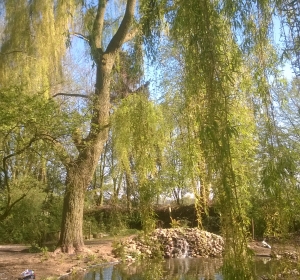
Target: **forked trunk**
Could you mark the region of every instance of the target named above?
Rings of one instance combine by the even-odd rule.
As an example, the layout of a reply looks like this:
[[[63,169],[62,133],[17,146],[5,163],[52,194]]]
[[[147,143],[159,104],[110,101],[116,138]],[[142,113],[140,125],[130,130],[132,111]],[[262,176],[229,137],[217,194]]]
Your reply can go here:
[[[105,10],[107,1],[101,1],[99,0],[97,14],[94,25],[93,35],[90,40],[91,52],[94,60],[97,66],[95,90],[93,97],[91,98],[93,105],[92,115],[89,134],[83,139],[78,135],[72,139],[79,153],[77,159],[67,164],[66,192],[64,198],[63,215],[60,240],[58,245],[63,252],[71,253],[84,250],[84,243],[82,231],[84,200],[85,192],[91,181],[108,135],[110,104],[110,92],[111,72],[116,56],[124,42],[132,38],[135,34],[129,32],[134,14],[136,0],[127,0],[126,11],[119,28],[108,45],[106,51],[103,51],[101,45]]]

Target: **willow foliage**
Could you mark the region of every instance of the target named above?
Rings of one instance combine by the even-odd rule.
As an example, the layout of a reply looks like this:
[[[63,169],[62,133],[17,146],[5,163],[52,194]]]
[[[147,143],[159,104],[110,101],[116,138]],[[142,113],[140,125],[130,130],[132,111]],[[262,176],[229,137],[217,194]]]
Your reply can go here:
[[[134,177],[137,182],[138,188],[138,193],[140,200],[140,208],[144,229],[148,230],[154,227],[151,204],[159,193],[160,189],[157,180],[159,170],[162,164],[162,155],[165,144],[165,138],[164,121],[162,113],[158,105],[151,101],[143,94],[132,94],[123,100],[112,116],[112,131],[114,147],[119,162],[126,173]]]
[[[134,157],[136,169],[142,182],[147,179],[150,174],[156,172],[157,160],[161,152],[164,138],[164,134],[162,130],[163,117],[161,113],[154,103],[148,100],[144,95],[134,94],[123,100],[119,108],[116,109],[113,116],[113,136],[116,150],[119,158],[122,162],[125,168],[129,168],[130,162],[130,157]]]
[[[240,164],[246,158],[253,158],[254,152],[251,139],[255,130],[250,108],[244,112],[245,116],[241,118],[235,113],[238,108],[242,109],[249,101],[239,88],[243,81],[239,76],[242,72],[242,57],[231,30],[231,24],[225,13],[221,11],[217,1],[180,1],[172,31],[173,36],[180,46],[184,57],[185,69],[184,77],[185,81],[184,90],[187,106],[190,111],[198,132],[203,158],[198,160],[205,162],[205,169],[201,172],[208,172],[209,178],[212,185],[215,198],[220,208],[223,232],[226,239],[224,274],[229,279],[251,279],[252,272],[250,263],[251,259],[247,252],[246,243],[246,230],[249,222],[246,215],[247,201],[249,194],[249,167]],[[241,142],[247,149],[242,156],[238,146]],[[243,259],[242,263],[238,262]]]
[[[197,134],[199,143],[195,141],[190,145],[192,153],[189,157],[192,168],[199,177],[211,183],[215,200],[219,205],[223,233],[226,239],[224,274],[229,279],[252,279],[250,260],[246,246],[246,241],[249,225],[250,193],[258,187],[273,202],[265,213],[269,215],[266,220],[278,229],[284,227],[284,219],[289,220],[289,212],[286,201],[287,196],[282,184],[290,190],[293,183],[294,163],[288,159],[285,143],[280,140],[278,127],[276,123],[273,95],[274,85],[278,86],[277,81],[280,74],[279,52],[273,37],[273,22],[275,11],[284,11],[290,20],[286,23],[296,30],[298,22],[296,18],[298,6],[292,2],[287,5],[279,1],[258,1],[254,4],[250,1],[228,1],[176,1],[176,7],[170,13],[171,36],[181,51],[184,66],[182,90],[186,104],[187,125],[190,139],[194,139]],[[291,37],[294,41],[292,51],[296,51],[295,37]],[[284,213],[282,219],[270,217],[279,217],[278,213]],[[288,6],[289,11],[283,8]],[[241,263],[237,262],[246,259]]]
[[[31,1],[23,0],[18,1],[10,0],[6,0],[4,3],[5,27],[2,38],[0,61],[0,78],[2,82],[7,87],[11,85],[27,87],[29,92],[41,92],[48,96],[50,87],[62,82],[62,59],[66,50],[66,32],[71,25],[72,20],[76,12],[77,0],[59,1],[41,1],[35,0]],[[6,68],[9,67],[9,72]]]

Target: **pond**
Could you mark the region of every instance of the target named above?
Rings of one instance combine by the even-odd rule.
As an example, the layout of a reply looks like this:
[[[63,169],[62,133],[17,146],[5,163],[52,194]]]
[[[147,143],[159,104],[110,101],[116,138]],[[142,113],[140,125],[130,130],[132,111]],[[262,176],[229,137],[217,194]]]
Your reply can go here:
[[[169,280],[223,280],[221,273],[222,263],[222,259],[210,258],[184,258],[180,259],[171,259],[159,262],[151,261],[147,261],[142,264],[119,264],[107,266],[97,266],[93,267],[85,274],[70,276],[69,279],[74,280],[162,280],[160,279]],[[269,258],[257,258],[255,261],[255,272],[257,279],[299,279],[299,275],[293,275],[293,269],[295,268],[295,264],[282,262],[278,260],[274,260]],[[276,278],[270,278],[271,275],[276,276]]]

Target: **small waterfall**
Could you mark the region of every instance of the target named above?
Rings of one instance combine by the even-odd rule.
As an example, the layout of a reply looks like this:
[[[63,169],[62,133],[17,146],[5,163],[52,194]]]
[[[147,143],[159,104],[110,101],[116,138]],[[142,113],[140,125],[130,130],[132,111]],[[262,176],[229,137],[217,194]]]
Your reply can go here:
[[[184,241],[182,253],[182,258],[184,258],[188,257],[189,247],[189,246],[188,242],[184,239]]]
[[[189,249],[189,245],[186,239],[184,238],[176,238],[174,241],[174,245],[173,251],[172,253],[175,258],[184,258],[188,257]]]

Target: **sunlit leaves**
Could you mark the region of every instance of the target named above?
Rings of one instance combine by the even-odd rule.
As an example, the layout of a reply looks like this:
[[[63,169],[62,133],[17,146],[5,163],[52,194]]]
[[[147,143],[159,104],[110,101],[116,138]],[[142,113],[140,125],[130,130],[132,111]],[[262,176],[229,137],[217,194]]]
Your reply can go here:
[[[229,271],[236,273],[235,279],[251,279],[251,273],[249,263],[245,262],[243,267],[238,267],[233,263],[235,259],[246,258],[245,240],[246,228],[248,224],[247,214],[245,210],[249,206],[247,202],[249,195],[249,183],[251,175],[251,164],[242,163],[249,158],[252,163],[257,144],[252,140],[255,132],[254,119],[252,113],[250,101],[245,93],[244,80],[241,75],[243,67],[242,60],[242,54],[232,33],[231,22],[226,13],[218,5],[218,1],[180,1],[174,26],[172,31],[173,37],[182,49],[185,64],[184,81],[184,93],[187,109],[194,123],[190,128],[198,134],[200,150],[198,161],[204,163],[202,173],[206,174],[213,187],[214,201],[218,202],[221,215],[223,234],[228,239],[226,243],[228,247],[225,251],[225,264],[224,275],[230,279]],[[235,235],[236,242],[228,241]],[[231,268],[227,271],[226,266]],[[246,149],[242,151],[242,146]]]
[[[125,167],[125,169],[129,169],[130,162],[131,158],[134,162],[135,169],[140,179],[141,183],[157,173],[157,164],[160,159],[165,139],[163,127],[163,117],[159,107],[149,100],[142,94],[133,94],[124,99],[120,107],[115,110],[113,117],[113,132],[114,144],[120,161]]]
[[[57,5],[52,1],[20,1],[16,4],[13,0],[5,1],[4,9],[5,19],[5,28],[1,39],[0,72],[1,81],[6,87],[13,86],[19,86],[26,87],[28,92],[33,93],[39,92],[47,96],[51,95],[50,87],[61,82],[62,78],[62,61],[65,51],[66,32],[70,25],[77,5],[77,1],[58,1]]]
[[[140,200],[139,206],[142,218],[143,228],[148,231],[154,227],[154,217],[152,211],[152,204],[154,199],[160,193],[159,188],[159,182],[157,182],[158,174],[163,163],[162,160],[163,151],[166,141],[163,116],[159,106],[154,103],[141,93],[130,95],[122,101],[120,105],[115,111],[112,118],[112,129],[114,146],[119,164],[125,172],[127,177],[132,177],[138,187],[137,194]],[[127,185],[127,188],[131,186]]]

